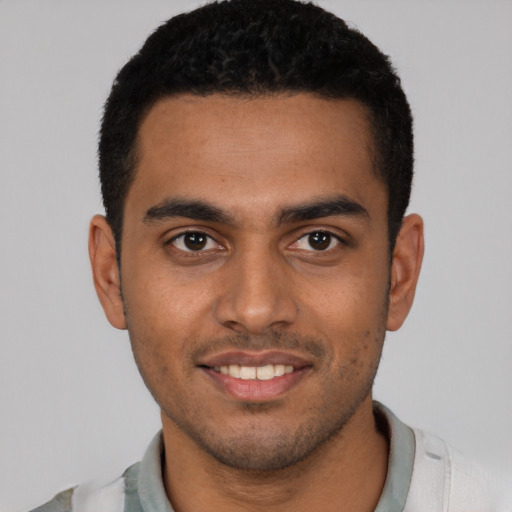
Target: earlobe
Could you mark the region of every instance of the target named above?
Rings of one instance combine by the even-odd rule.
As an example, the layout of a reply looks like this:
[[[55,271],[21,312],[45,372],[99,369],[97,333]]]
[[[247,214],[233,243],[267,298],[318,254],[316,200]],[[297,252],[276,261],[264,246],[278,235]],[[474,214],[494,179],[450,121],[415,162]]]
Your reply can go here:
[[[116,257],[116,249],[115,240],[111,228],[104,216],[96,215],[91,219],[89,234],[89,254],[92,270],[94,284],[99,300],[110,323],[115,327],[119,329],[126,329],[126,323],[120,285],[120,275]]]
[[[394,247],[391,269],[391,278],[389,296],[389,303],[387,323],[387,330],[394,331],[400,328],[405,320],[412,306],[423,257],[424,250],[423,221],[419,215],[411,214],[404,219]]]

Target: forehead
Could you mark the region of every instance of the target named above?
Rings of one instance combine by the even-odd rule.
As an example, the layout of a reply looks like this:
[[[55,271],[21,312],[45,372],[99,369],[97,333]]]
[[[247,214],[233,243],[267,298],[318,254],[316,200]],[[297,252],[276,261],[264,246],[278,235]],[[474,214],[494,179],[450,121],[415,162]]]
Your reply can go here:
[[[189,95],[165,98],[154,105],[140,125],[137,144],[138,163],[134,182],[127,196],[127,214],[132,202],[140,203],[140,208],[150,207],[164,199],[176,196],[194,199],[205,199],[228,210],[252,207],[252,212],[261,212],[278,204],[308,201],[312,198],[338,194],[344,194],[359,202],[368,201],[378,192],[382,195],[384,187],[373,171],[370,130],[366,108],[355,100],[326,100],[307,94],[295,94],[251,98],[220,95],[201,97]]]

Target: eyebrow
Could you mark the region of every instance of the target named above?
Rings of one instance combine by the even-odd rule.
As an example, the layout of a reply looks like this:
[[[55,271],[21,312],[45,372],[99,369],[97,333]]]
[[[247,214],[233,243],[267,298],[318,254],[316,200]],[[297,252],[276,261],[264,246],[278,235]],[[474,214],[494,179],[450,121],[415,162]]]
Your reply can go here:
[[[364,217],[369,218],[369,214],[366,208],[344,195],[339,195],[334,197],[316,201],[300,205],[283,208],[279,213],[277,217],[277,225],[288,223],[301,222],[325,217],[336,216],[359,217]]]
[[[282,208],[275,217],[277,226],[284,224],[313,220],[324,217],[335,216],[362,217],[369,217],[368,211],[360,204],[343,195],[337,196]],[[179,198],[165,199],[158,204],[149,208],[142,221],[146,224],[151,224],[177,217],[183,217],[199,221],[235,224],[233,217],[210,203],[199,200],[191,200]]]
[[[191,200],[176,198],[164,200],[158,204],[148,209],[143,219],[143,223],[150,224],[157,222],[168,220],[177,217],[184,217],[200,221],[215,222],[230,224],[233,223],[233,219],[220,209],[208,203],[197,200]]]

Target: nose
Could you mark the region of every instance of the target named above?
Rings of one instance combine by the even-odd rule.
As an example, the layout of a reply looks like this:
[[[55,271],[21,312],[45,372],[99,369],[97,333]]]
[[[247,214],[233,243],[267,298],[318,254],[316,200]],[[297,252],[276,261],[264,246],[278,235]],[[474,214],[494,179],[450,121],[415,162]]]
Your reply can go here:
[[[215,313],[217,322],[237,332],[248,334],[262,334],[269,330],[290,325],[295,322],[298,312],[298,308],[294,299],[293,288],[286,262],[277,254],[273,255],[268,251],[259,250],[255,251],[246,251],[234,258],[224,269],[222,291],[217,302]]]

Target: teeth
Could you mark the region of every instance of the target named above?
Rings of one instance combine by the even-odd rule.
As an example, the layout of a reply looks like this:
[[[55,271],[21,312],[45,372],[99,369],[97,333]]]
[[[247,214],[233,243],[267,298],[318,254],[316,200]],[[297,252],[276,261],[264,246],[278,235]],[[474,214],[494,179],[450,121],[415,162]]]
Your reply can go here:
[[[256,377],[256,369],[257,368],[253,367],[242,366],[240,369],[240,378],[244,380],[248,380],[255,379]]]
[[[275,377],[284,375],[285,371],[285,366],[283,365],[275,365],[274,368],[274,375],[277,376]],[[292,370],[293,372],[293,368],[292,366]]]
[[[266,366],[258,367],[256,371],[256,375],[259,381],[260,380],[269,380],[275,377],[274,365],[266,365]]]
[[[294,367],[289,365],[284,365],[280,364],[274,365],[267,365],[259,367],[243,366],[236,364],[214,367],[214,370],[222,374],[237,378],[244,380],[268,380],[285,375],[294,371]]]
[[[231,376],[236,378],[240,378],[241,367],[237,364],[233,364],[235,365],[231,365],[228,367],[223,367],[225,368],[229,369],[228,370],[227,374]]]

